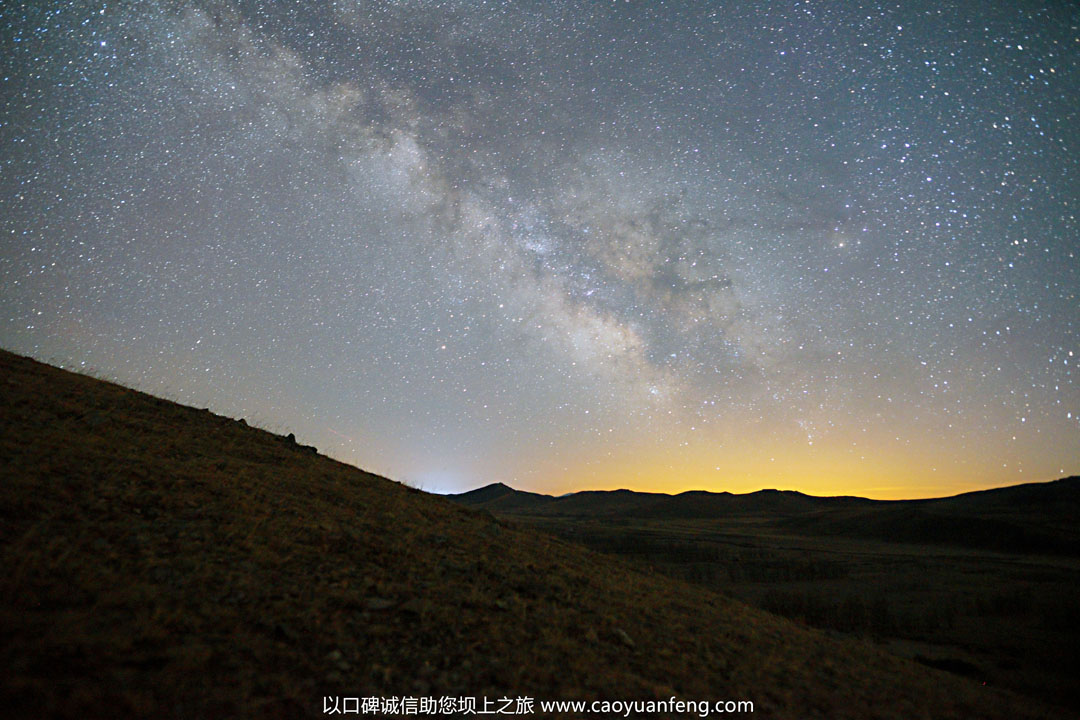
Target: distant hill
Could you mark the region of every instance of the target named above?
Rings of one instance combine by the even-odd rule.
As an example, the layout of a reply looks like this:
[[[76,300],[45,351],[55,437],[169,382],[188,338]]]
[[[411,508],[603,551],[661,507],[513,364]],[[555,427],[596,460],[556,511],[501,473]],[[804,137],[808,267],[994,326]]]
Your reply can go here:
[[[496,483],[468,492],[452,496],[457,502],[494,511],[507,511],[533,509],[556,500],[552,497],[540,494],[515,490],[502,483]]]
[[[899,501],[881,501],[849,496],[817,497],[794,491],[764,490],[742,494],[690,491],[674,495],[623,490],[580,492],[558,498],[520,491],[498,484],[449,498],[496,512],[544,517],[603,518],[619,517],[658,520],[691,519],[716,519],[751,516],[768,520],[784,530],[819,535],[837,535],[908,543],[941,544],[1008,552],[1080,555],[1080,477],[979,491],[943,498]]]
[[[611,491],[582,491],[556,498],[553,502],[543,507],[542,514],[549,515],[578,516],[587,516],[601,514],[618,514],[629,515],[650,505],[663,495],[652,493],[639,492],[623,489]]]
[[[757,718],[1033,718],[1054,716],[1038,703],[894,657],[863,643],[833,639],[701,588],[661,577],[437,496],[429,495],[318,455],[293,441],[233,420],[0,352],[0,590],[0,708],[11,718],[102,718],[323,717],[327,699],[350,697],[601,699],[752,700]],[[472,498],[480,505],[518,497],[498,488]],[[525,498],[543,508],[554,502]]]
[[[1080,475],[1047,482],[1037,482],[972,492],[950,497],[920,501],[923,505],[937,510],[967,514],[1017,516],[1026,515],[1032,519],[1060,521],[1073,525],[1080,516]]]
[[[969,493],[947,498],[892,502],[870,506],[827,510],[785,519],[780,524],[787,529],[813,534],[837,535],[921,544],[940,544],[1002,552],[1055,554],[1080,556],[1080,477],[1071,477],[1044,483],[1034,483]]]
[[[448,496],[451,500],[489,509],[549,516],[578,517],[667,517],[676,518],[713,517],[724,514],[767,511],[800,512],[807,510],[806,500],[818,500],[795,492],[766,490],[744,495],[692,491],[674,495],[634,491],[624,489],[608,491],[582,491],[558,497],[521,492],[498,483],[466,493]],[[513,502],[510,507],[503,506],[504,498],[512,494],[529,495],[529,501]]]
[[[637,516],[663,519],[672,518],[706,518],[713,517],[768,514],[780,516],[812,512],[823,508],[871,505],[876,501],[850,497],[814,497],[796,491],[763,490],[745,494],[715,493],[703,491],[690,491],[667,497],[637,512]]]
[[[582,491],[558,497],[518,491],[499,482],[465,493],[447,496],[452,500],[473,506],[502,511],[552,516],[578,517],[618,515],[637,518],[711,518],[724,516],[767,513],[781,515],[801,514],[830,508],[872,505],[881,502],[857,497],[815,497],[794,491],[764,490],[743,494],[725,492],[689,491],[675,495],[633,491],[624,489],[608,491]],[[507,503],[507,497],[515,497],[513,501]]]

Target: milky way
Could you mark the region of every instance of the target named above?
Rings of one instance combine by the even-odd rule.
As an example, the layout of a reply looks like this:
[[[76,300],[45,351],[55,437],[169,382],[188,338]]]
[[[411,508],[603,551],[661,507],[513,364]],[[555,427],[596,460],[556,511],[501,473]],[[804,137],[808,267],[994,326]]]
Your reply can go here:
[[[329,3],[5,3],[0,20],[2,99],[0,202],[0,346],[299,436],[332,456],[434,491],[458,491],[496,480],[547,492],[622,486],[663,490],[784,488],[887,497],[935,495],[1080,472],[1078,155],[1080,14],[1071,3],[757,3],[347,2]]]

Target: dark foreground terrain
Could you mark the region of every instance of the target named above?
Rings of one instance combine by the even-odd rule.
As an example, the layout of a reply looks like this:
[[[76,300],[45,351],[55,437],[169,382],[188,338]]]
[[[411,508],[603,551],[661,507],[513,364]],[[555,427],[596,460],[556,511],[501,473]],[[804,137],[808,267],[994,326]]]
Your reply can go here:
[[[238,422],[0,352],[0,675],[0,704],[6,717],[142,717],[165,718],[322,716],[325,695],[566,699],[751,699],[758,718],[1060,718],[1066,711],[991,685],[898,657],[864,640],[833,636],[746,605],[719,592],[652,572],[644,565],[581,548],[521,523],[419,492],[320,456],[311,449]]]
[[[690,492],[674,496],[626,491],[584,492],[558,498],[516,491],[500,483],[453,497],[465,505],[487,509],[594,549],[633,560],[636,564],[711,589],[839,637],[863,638],[897,655],[989,685],[1005,687],[1039,701],[1050,700],[1080,713],[1080,633],[1076,631],[1080,608],[1080,478],[1074,477],[929,500],[883,502],[851,497],[817,498],[794,492],[767,491],[745,494]]]

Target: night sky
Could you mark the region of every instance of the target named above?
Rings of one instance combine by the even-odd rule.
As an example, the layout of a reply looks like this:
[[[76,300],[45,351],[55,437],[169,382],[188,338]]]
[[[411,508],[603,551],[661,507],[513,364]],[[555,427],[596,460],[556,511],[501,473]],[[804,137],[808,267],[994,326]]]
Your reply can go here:
[[[1080,11],[1072,2],[527,2],[342,0],[334,3],[5,2],[0,13],[0,346],[287,433],[331,456],[435,492],[460,491],[497,481],[544,493],[607,488],[750,491],[765,487],[889,498],[939,495],[1080,473],[1080,222]]]

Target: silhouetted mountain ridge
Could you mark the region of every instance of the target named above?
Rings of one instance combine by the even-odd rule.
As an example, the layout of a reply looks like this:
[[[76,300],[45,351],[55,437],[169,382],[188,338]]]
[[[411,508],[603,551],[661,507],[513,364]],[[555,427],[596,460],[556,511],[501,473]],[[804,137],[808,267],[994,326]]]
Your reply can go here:
[[[459,495],[450,495],[450,499],[494,511],[534,516],[576,518],[630,518],[646,520],[687,520],[753,516],[766,518],[784,530],[813,534],[847,536],[898,542],[953,545],[999,551],[1080,555],[1080,532],[1075,521],[1080,515],[1080,477],[1073,476],[1051,481],[975,491],[942,498],[885,501],[851,496],[813,496],[798,491],[767,489],[741,494],[695,490],[674,495],[626,490],[578,492],[558,497],[520,491],[500,483]]]
[[[497,500],[503,503],[510,494],[521,498],[514,505],[525,511],[548,515],[622,515],[641,518],[654,517],[706,518],[724,514],[740,514],[766,512],[796,514],[834,507],[875,504],[883,501],[848,496],[818,497],[791,490],[765,489],[745,494],[692,490],[675,494],[635,491],[629,489],[580,491],[557,497],[517,490],[502,483],[495,483],[469,492],[447,496],[456,501],[475,506],[485,506]]]
[[[463,504],[491,510],[509,511],[516,509],[532,508],[555,500],[556,499],[546,495],[516,490],[500,482],[497,482],[471,491],[453,496],[456,501]]]

